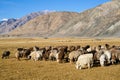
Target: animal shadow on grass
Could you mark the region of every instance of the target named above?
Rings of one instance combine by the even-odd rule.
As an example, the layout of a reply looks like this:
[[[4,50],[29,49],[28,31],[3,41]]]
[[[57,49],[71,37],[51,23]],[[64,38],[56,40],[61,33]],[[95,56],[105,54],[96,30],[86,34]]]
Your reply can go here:
[[[98,61],[96,62],[94,62],[93,67],[101,67],[100,62]],[[109,64],[105,64],[104,68],[105,67],[107,67],[113,64],[110,63]]]

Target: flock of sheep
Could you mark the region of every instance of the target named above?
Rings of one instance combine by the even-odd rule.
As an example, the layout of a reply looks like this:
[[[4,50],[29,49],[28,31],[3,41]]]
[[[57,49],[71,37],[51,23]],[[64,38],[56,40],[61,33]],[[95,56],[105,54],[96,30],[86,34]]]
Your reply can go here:
[[[74,63],[77,65],[75,65],[77,69],[88,68],[94,67],[94,65],[107,66],[105,65],[118,64],[120,61],[120,47],[118,46],[114,46],[116,45],[111,46],[107,44],[103,45],[99,45],[96,47],[92,47],[89,45],[83,46],[85,47],[77,46],[63,46],[53,47],[49,46],[42,48],[40,48],[36,46],[32,47],[28,49],[24,48],[18,48],[15,54],[15,56],[19,61],[21,58],[25,58],[29,60],[30,59],[36,61],[41,60],[45,60],[45,61],[49,60],[56,61],[59,63],[66,62]],[[10,51],[4,51],[2,54],[2,59],[7,58],[9,57],[10,53]]]

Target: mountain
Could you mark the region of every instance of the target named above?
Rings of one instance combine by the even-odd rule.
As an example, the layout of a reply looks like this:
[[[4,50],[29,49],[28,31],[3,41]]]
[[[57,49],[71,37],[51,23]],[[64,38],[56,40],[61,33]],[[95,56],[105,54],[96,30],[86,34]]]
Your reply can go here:
[[[17,20],[18,19],[14,19],[12,18],[4,21],[0,21],[0,34],[5,32],[9,32],[11,29],[8,28],[8,26],[16,22]]]
[[[54,37],[58,37],[56,36],[63,37],[61,36],[67,37],[71,36],[76,37],[120,37],[120,2],[116,1],[110,1],[112,2],[108,2],[98,6],[97,7],[86,11],[82,13],[80,13],[80,15],[76,18],[74,18],[74,19],[70,21],[61,28],[57,33],[52,35]]]
[[[52,11],[48,11],[44,10],[46,11],[42,11],[31,13],[19,19],[9,19],[6,21],[1,21],[0,24],[0,34],[6,34],[11,31],[18,27],[19,27],[25,24],[25,23],[38,16],[46,14],[51,12]]]
[[[75,17],[79,15],[79,13],[69,12],[52,12],[54,13],[50,13],[45,15],[39,16],[31,20],[24,25],[20,27],[19,27],[14,30],[10,32],[10,35],[25,36],[48,36],[53,33],[57,31],[56,30],[60,28],[65,24],[71,20]]]
[[[72,12],[57,12],[49,13],[44,15],[38,16],[25,23],[25,24],[19,27],[17,27],[8,34],[9,36],[24,37],[37,37],[35,36],[44,37],[120,37],[120,1],[116,0],[111,0],[113,1],[108,2],[91,9],[85,11],[80,13]]]

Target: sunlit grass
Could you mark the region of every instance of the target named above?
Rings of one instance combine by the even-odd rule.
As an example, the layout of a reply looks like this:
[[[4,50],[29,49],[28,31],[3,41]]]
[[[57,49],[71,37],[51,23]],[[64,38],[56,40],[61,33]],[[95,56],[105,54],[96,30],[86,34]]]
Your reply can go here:
[[[71,45],[79,45],[83,46],[89,44],[93,46],[96,46],[100,44],[103,45],[106,43],[110,44],[111,45],[120,45],[120,39],[105,39],[101,40],[91,39],[82,39],[76,38],[74,39],[70,38],[66,38],[62,39],[58,38],[54,39],[54,38],[49,39],[31,38],[9,38],[5,39],[0,39],[0,55],[5,50],[10,50],[11,52],[11,54],[9,59],[3,59],[3,61],[0,57],[0,80],[119,80],[120,78],[120,64],[116,65],[112,65],[104,67],[100,67],[100,66],[89,69],[78,70],[75,68],[75,64],[65,63],[58,63],[55,61],[37,61],[35,62],[31,60],[27,60],[23,59],[20,61],[19,61],[14,57],[14,53],[15,53],[17,48],[20,47],[28,48],[36,45],[37,46],[42,47],[46,46],[50,46]]]

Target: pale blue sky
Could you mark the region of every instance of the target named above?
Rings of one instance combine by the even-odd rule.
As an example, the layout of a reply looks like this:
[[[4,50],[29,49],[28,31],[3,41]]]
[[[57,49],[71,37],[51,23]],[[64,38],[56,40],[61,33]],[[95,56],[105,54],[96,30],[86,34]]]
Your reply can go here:
[[[106,2],[111,1],[109,0],[0,0],[0,20],[4,19],[5,18],[20,18],[32,12],[34,12],[46,10],[64,11],[80,12],[81,12],[88,9],[95,7]]]

